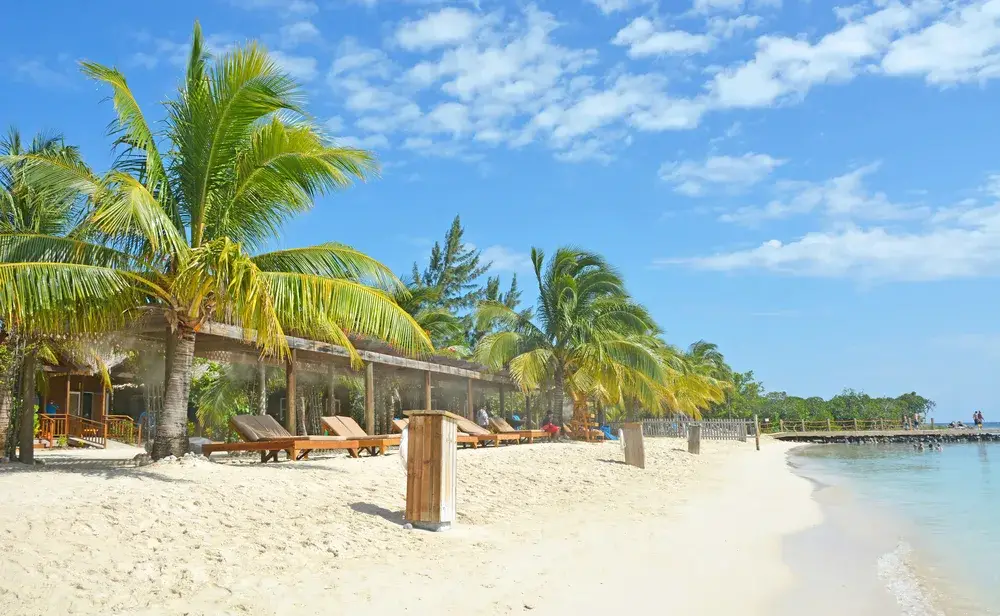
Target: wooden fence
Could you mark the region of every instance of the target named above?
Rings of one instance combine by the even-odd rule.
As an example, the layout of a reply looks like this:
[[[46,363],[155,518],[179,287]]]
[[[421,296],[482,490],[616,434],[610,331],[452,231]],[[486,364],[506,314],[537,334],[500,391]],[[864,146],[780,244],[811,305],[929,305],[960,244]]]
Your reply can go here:
[[[744,419],[711,419],[696,421],[686,417],[682,418],[669,418],[647,419],[642,420],[643,432],[644,437],[664,437],[687,438],[689,426],[693,423],[701,424],[701,438],[709,440],[736,440],[745,442],[748,435],[753,435],[753,427],[752,422]],[[610,423],[611,432],[616,435],[623,424],[619,422]]]
[[[903,422],[898,419],[876,419],[822,420],[786,420],[775,422],[765,422],[762,419],[761,428],[762,433],[848,431],[893,431],[903,429]]]

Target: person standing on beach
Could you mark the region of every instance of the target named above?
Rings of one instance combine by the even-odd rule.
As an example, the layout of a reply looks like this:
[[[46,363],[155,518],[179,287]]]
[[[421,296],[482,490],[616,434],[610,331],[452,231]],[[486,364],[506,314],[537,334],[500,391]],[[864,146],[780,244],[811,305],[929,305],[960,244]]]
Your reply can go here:
[[[477,424],[484,428],[489,428],[489,417],[487,412],[484,408],[480,408],[477,412],[477,416],[476,420]]]

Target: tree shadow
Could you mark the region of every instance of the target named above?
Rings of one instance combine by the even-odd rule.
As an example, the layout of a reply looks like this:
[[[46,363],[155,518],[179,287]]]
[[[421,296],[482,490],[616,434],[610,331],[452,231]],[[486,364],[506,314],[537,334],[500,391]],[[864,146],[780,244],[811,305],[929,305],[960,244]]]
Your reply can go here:
[[[16,463],[6,464],[0,467],[0,475],[7,474],[40,474],[57,473],[79,475],[87,477],[96,477],[109,480],[125,477],[154,480],[169,483],[194,483],[192,480],[168,476],[153,470],[138,466],[131,460],[94,460],[71,460],[50,461],[40,465],[28,466]]]
[[[380,517],[390,522],[400,526],[405,525],[404,511],[391,511],[383,507],[369,503],[356,502],[349,505],[351,509],[357,512]]]
[[[623,460],[609,459],[601,459],[598,461],[605,463],[619,465],[626,465],[626,464]]]

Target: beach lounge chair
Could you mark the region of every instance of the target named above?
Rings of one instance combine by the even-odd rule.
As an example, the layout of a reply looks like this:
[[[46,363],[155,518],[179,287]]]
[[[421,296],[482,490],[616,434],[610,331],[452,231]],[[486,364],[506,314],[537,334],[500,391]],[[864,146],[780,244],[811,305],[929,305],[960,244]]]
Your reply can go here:
[[[514,429],[503,417],[494,417],[489,419],[490,425],[494,432],[502,434],[516,434],[521,439],[525,439],[529,443],[533,443],[535,438],[550,438],[551,434],[539,429]]]
[[[496,446],[505,441],[516,443],[520,443],[520,436],[516,434],[493,433],[470,420],[466,418],[456,420],[459,431],[476,438],[481,443],[492,441]]]
[[[605,441],[605,433],[600,430],[592,428],[586,428],[589,432],[589,440],[587,434],[584,430],[577,427],[575,428],[569,424],[566,424],[563,428],[564,433],[568,438],[580,440],[601,441]]]
[[[208,458],[213,452],[232,451],[259,451],[261,455],[261,462],[276,461],[279,451],[285,451],[290,461],[305,459],[311,451],[321,449],[343,449],[348,451],[352,457],[358,457],[359,441],[337,436],[293,436],[270,415],[237,415],[230,420],[229,425],[243,441],[236,443],[211,443],[202,446],[202,453]]]
[[[320,418],[325,430],[336,436],[345,437],[359,442],[362,449],[367,449],[370,455],[384,455],[389,446],[399,446],[401,436],[397,435],[368,435],[351,416],[328,416]]]
[[[474,449],[477,448],[480,441],[477,437],[459,431],[457,435],[457,441],[459,445],[470,446]],[[403,418],[405,419],[393,419],[392,422],[393,430],[396,432],[402,433],[408,425],[409,419]]]

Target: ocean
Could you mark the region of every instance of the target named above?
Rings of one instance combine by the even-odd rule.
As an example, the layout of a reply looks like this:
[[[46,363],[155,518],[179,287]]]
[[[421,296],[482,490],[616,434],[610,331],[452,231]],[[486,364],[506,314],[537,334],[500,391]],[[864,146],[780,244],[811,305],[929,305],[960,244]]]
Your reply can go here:
[[[786,559],[801,575],[801,583],[793,602],[801,609],[803,602],[827,595],[830,602],[851,595],[852,605],[839,605],[840,613],[967,616],[1000,615],[1000,443],[944,444],[941,452],[934,449],[916,450],[911,444],[861,445],[815,445],[793,450],[789,460],[796,471],[816,484],[815,497],[824,513],[824,524],[786,542]]]

